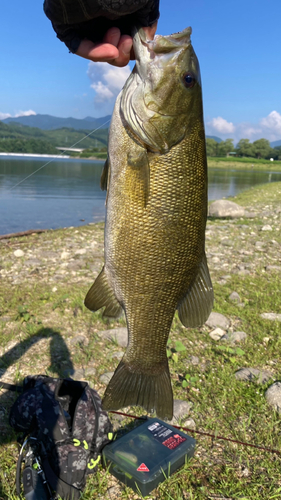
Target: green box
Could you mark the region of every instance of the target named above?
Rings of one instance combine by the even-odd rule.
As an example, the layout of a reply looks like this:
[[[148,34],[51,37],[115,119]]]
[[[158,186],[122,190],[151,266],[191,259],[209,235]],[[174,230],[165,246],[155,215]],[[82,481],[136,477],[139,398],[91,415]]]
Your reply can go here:
[[[196,440],[163,421],[156,418],[148,418],[144,423],[115,441],[114,441],[103,448],[103,457],[105,465],[109,466],[110,473],[135,491],[145,496],[186,462],[187,459],[191,458],[194,454]]]

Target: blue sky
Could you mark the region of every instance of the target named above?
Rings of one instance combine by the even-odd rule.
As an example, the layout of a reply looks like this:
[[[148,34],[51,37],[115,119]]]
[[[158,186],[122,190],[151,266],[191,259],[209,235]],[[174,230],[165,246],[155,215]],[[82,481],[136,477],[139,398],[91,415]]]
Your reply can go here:
[[[263,137],[273,140],[281,140],[281,0],[229,0],[224,2],[217,0],[180,0],[176,1],[160,0],[161,15],[157,32],[164,35],[179,31],[190,25],[193,29],[192,42],[200,63],[202,78],[206,132],[223,138],[232,137],[236,141],[243,137],[252,140]],[[41,0],[16,0],[1,4],[0,55],[0,118],[22,114],[37,113],[66,117],[103,116],[111,112],[116,95],[129,72],[129,67],[119,70],[103,63],[95,64],[68,53],[68,49],[57,39],[50,22],[44,15]]]

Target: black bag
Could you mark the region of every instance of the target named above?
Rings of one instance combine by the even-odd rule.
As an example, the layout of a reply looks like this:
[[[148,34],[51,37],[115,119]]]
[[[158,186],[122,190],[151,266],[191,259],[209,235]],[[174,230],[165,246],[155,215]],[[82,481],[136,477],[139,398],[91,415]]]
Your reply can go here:
[[[85,486],[87,475],[96,471],[97,465],[101,457],[101,450],[110,440],[112,427],[107,414],[101,407],[101,400],[96,391],[90,388],[88,383],[66,379],[58,379],[39,375],[26,377],[24,381],[23,392],[14,403],[11,409],[9,421],[11,426],[18,432],[23,432],[29,447],[29,455],[35,457],[39,470],[45,477],[48,490],[57,493],[65,500],[77,500]],[[17,471],[17,493],[20,488],[21,451]],[[32,482],[30,474],[26,472],[25,476]],[[32,463],[27,459],[27,463],[32,468]],[[30,494],[27,498],[38,498]]]

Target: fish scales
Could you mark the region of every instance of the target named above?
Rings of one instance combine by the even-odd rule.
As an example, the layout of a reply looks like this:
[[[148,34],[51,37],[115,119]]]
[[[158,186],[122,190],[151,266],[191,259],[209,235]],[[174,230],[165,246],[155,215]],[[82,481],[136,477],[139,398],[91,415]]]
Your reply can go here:
[[[213,293],[206,263],[204,247],[207,210],[207,169],[204,130],[200,87],[194,93],[192,103],[198,108],[183,137],[170,147],[164,144],[164,150],[156,151],[140,137],[141,132],[134,128],[134,115],[131,123],[122,108],[122,101],[130,90],[130,82],[117,99],[110,128],[109,141],[109,168],[107,208],[105,236],[105,267],[100,275],[111,292],[111,301],[116,301],[116,309],[125,311],[129,335],[128,347],[107,388],[104,399],[104,409],[115,409],[134,404],[143,405],[148,412],[154,410],[162,418],[172,418],[172,393],[166,351],[166,346],[175,311],[179,308],[180,319],[185,324],[193,326],[192,319],[185,319],[190,315],[199,323],[206,320],[212,306]],[[92,310],[99,308],[101,303],[97,298],[103,294],[95,282],[84,303]],[[170,130],[164,117],[163,136],[173,134],[174,120],[170,124]]]

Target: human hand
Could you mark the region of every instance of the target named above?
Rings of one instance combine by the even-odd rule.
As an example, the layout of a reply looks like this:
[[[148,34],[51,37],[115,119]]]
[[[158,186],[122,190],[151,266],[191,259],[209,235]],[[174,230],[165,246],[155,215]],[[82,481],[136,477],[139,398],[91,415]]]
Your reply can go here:
[[[120,67],[126,66],[130,59],[134,59],[132,36],[126,35],[121,35],[119,28],[115,27],[111,27],[104,36],[103,42],[96,44],[87,39],[82,40],[75,54],[95,62],[106,62],[112,65]],[[148,39],[153,40],[157,27],[157,22],[148,27],[143,27]]]

